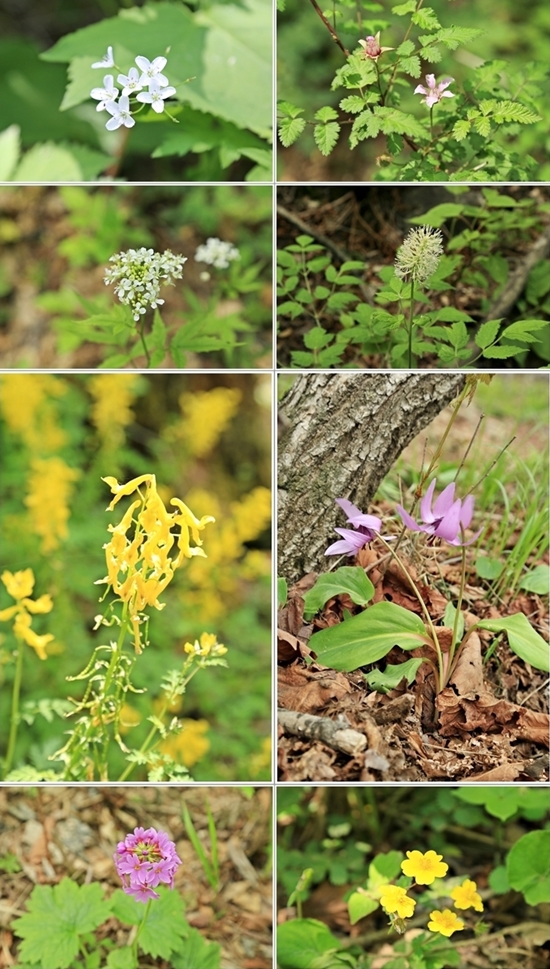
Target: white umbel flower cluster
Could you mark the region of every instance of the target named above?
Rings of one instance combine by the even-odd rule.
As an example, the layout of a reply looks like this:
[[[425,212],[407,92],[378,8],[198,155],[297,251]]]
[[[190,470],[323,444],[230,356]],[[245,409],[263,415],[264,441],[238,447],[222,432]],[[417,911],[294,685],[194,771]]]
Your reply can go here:
[[[131,249],[111,256],[109,260],[112,266],[106,268],[104,277],[105,285],[114,285],[114,290],[121,303],[130,306],[134,319],[136,323],[149,307],[154,309],[165,302],[159,296],[161,283],[172,284],[174,280],[182,277],[183,266],[187,259],[168,250],[162,254],[141,246],[139,250]]]
[[[442,243],[443,237],[441,231],[429,226],[423,226],[411,230],[396,254],[395,265],[395,275],[404,280],[408,275],[412,280],[421,282],[425,280],[435,272],[440,258],[443,253],[443,247]]]
[[[220,269],[228,267],[231,261],[240,259],[240,251],[230,243],[222,241],[217,238],[210,237],[205,244],[198,247],[195,254],[195,261],[208,264]]]
[[[130,97],[135,96],[137,101],[147,104],[157,113],[162,113],[165,108],[164,101],[176,93],[176,89],[170,85],[167,77],[162,73],[167,63],[166,57],[158,56],[151,61],[140,54],[134,59],[139,69],[130,67],[128,74],[118,73],[117,82],[122,85],[122,92],[118,101],[119,90],[114,83],[114,75],[106,74],[103,79],[104,86],[91,89],[90,96],[99,102],[96,111],[106,110],[111,116],[106,125],[107,130],[115,130],[123,125],[129,129],[136,124],[130,109]],[[116,67],[113,54],[113,48],[109,46],[106,55],[101,60],[90,65],[95,69]]]

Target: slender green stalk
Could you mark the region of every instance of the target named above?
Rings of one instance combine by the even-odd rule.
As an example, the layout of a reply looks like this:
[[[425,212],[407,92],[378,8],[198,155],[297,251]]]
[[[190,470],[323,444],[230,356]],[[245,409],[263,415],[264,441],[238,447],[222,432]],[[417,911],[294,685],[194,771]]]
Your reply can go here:
[[[430,136],[433,141],[433,104],[430,108]]]
[[[146,344],[144,332],[144,319],[143,315],[140,319],[138,332],[143,348],[147,363],[147,366],[149,369],[151,360],[149,351]]]
[[[138,966],[138,940],[147,920],[149,913],[152,901],[152,899],[148,899],[143,919],[138,928],[136,935],[132,944],[132,952],[134,959],[135,965]]]
[[[411,279],[411,291],[409,315],[408,344],[408,368],[412,370],[414,359],[412,349],[413,328],[414,308],[414,275]]]
[[[465,545],[462,545],[461,552],[461,576],[459,594],[456,607],[453,628],[452,641],[450,655],[450,661],[449,665],[452,665],[452,661],[458,638],[458,632],[465,587],[466,559],[466,550]],[[461,537],[464,542],[464,530],[461,525]]]
[[[4,778],[8,774],[11,768],[16,741],[19,718],[19,702],[22,677],[23,653],[23,643],[17,639],[18,644],[16,658],[16,662],[12,696],[10,727],[8,746],[4,767]]]

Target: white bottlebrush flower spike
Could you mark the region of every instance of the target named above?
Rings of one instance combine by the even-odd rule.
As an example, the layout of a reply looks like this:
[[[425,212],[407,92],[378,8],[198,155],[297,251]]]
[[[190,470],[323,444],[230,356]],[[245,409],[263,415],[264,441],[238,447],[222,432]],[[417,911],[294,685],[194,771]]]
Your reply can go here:
[[[108,103],[116,101],[119,91],[114,85],[114,79],[112,75],[106,75],[103,80],[104,84],[104,88],[96,88],[92,89],[90,96],[99,101],[96,110],[101,111],[106,109]]]
[[[161,283],[173,284],[173,280],[182,277],[183,266],[187,258],[173,253],[167,249],[163,254],[155,253],[153,249],[143,247],[137,250],[133,249],[113,255],[110,259],[111,267],[106,267],[104,279],[106,285],[114,285],[115,292],[121,303],[130,306],[134,320],[136,323],[149,307],[154,309],[165,302],[159,296]]]
[[[109,68],[114,66],[113,47],[109,45],[107,52],[104,56],[101,61],[95,62],[91,65],[93,69],[102,68]]]
[[[411,230],[396,254],[395,265],[395,275],[404,280],[408,275],[412,280],[421,282],[425,280],[435,272],[440,258],[443,253],[442,234],[439,229],[428,226],[423,226]]]
[[[210,237],[205,244],[198,247],[195,254],[195,261],[202,262],[212,265],[216,268],[227,268],[232,260],[240,259],[240,251],[230,243],[222,241],[217,238]]]

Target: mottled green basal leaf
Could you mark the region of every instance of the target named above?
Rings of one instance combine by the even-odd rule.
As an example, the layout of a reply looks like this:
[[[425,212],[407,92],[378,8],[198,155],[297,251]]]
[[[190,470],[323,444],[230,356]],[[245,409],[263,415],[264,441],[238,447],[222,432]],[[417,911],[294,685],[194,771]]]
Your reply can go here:
[[[325,666],[341,671],[352,671],[363,665],[375,662],[397,645],[404,649],[415,649],[429,641],[423,622],[419,617],[394,603],[386,602],[379,602],[367,609],[362,613],[336,625],[316,633],[310,638],[310,647]]]
[[[92,932],[110,916],[110,904],[103,896],[102,887],[97,883],[79,886],[69,878],[64,878],[57,886],[35,886],[27,904],[28,912],[13,922],[12,926],[15,933],[23,939],[19,951],[20,959],[46,969],[64,969],[72,963],[79,950],[79,937],[88,932]]]
[[[347,593],[354,603],[365,606],[374,595],[374,586],[361,567],[344,566],[332,572],[325,573],[319,576],[312,588],[304,594],[305,614],[308,618],[316,614],[329,599],[341,593]]]

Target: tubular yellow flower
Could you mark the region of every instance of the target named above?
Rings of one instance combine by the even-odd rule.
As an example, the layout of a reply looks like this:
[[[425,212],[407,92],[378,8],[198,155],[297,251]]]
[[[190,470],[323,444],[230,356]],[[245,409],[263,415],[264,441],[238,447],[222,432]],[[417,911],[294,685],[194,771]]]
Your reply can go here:
[[[89,390],[94,400],[91,410],[91,419],[97,430],[104,448],[113,452],[123,444],[125,437],[124,428],[132,422],[134,416],[131,407],[137,390],[137,386],[140,378],[137,374],[99,374],[90,378],[88,385]]]
[[[0,406],[5,420],[10,430],[19,435],[29,449],[44,453],[56,451],[66,443],[66,433],[56,424],[57,418],[52,398],[63,396],[67,391],[68,385],[57,376],[46,374],[7,374],[2,376],[0,383]]]
[[[417,850],[407,851],[407,860],[401,863],[401,867],[405,875],[414,878],[417,884],[426,885],[430,885],[436,878],[440,878],[445,876],[448,870],[448,865],[442,861],[442,856],[431,850],[423,854]]]
[[[436,910],[430,913],[430,920],[428,923],[428,929],[433,932],[437,932],[449,938],[454,932],[464,929],[465,923],[453,912],[449,908],[442,911]]]
[[[477,912],[482,912],[484,908],[481,897],[477,891],[477,886],[475,882],[467,879],[463,883],[452,890],[450,894],[454,901],[456,908],[464,910],[473,907]]]
[[[136,651],[140,652],[140,617],[149,605],[159,610],[165,607],[158,598],[170,582],[184,558],[199,555],[205,556],[199,534],[207,523],[215,521],[212,515],[197,519],[186,505],[175,497],[171,501],[179,510],[168,512],[157,490],[155,474],[144,474],[124,484],[119,484],[116,478],[110,476],[103,478],[114,495],[108,510],[112,510],[120,499],[138,492],[139,497],[131,503],[118,525],[108,525],[112,540],[104,546],[107,566],[107,576],[99,582],[108,585],[118,598],[129,605],[129,617],[132,624]],[[170,554],[176,544],[179,553],[174,556]],[[197,546],[190,547],[190,533]],[[179,534],[172,533],[172,528],[179,529]]]
[[[32,618],[30,614],[47,613],[54,607],[50,596],[46,594],[35,600],[28,598],[33,591],[35,580],[33,572],[31,568],[14,573],[5,570],[0,577],[10,596],[16,600],[16,605],[12,606],[0,611],[0,621],[7,621],[14,618],[13,629],[16,638],[34,648],[41,660],[45,660],[47,656],[45,648],[54,638],[52,634],[39,635],[31,628]]]
[[[241,392],[237,389],[219,387],[205,392],[185,393],[180,396],[179,401],[183,417],[182,423],[178,435],[185,443],[190,453],[195,456],[200,457],[212,450],[237,410],[242,398]]]
[[[29,509],[33,529],[42,539],[41,551],[47,553],[57,548],[62,540],[66,538],[68,533],[67,524],[70,512],[68,508],[74,482],[80,477],[81,472],[77,469],[69,467],[59,456],[45,459],[36,458],[32,460],[29,481],[29,493],[24,502]]]
[[[400,918],[407,918],[413,915],[416,904],[415,900],[407,896],[406,890],[401,887],[393,885],[388,885],[383,888],[380,898],[380,902],[383,908],[389,913],[397,913]]]
[[[218,643],[216,634],[211,634],[203,632],[200,637],[200,643],[196,639],[193,645],[188,641],[184,646],[184,651],[190,655],[205,657],[217,657],[225,655],[227,652],[225,645]]]

